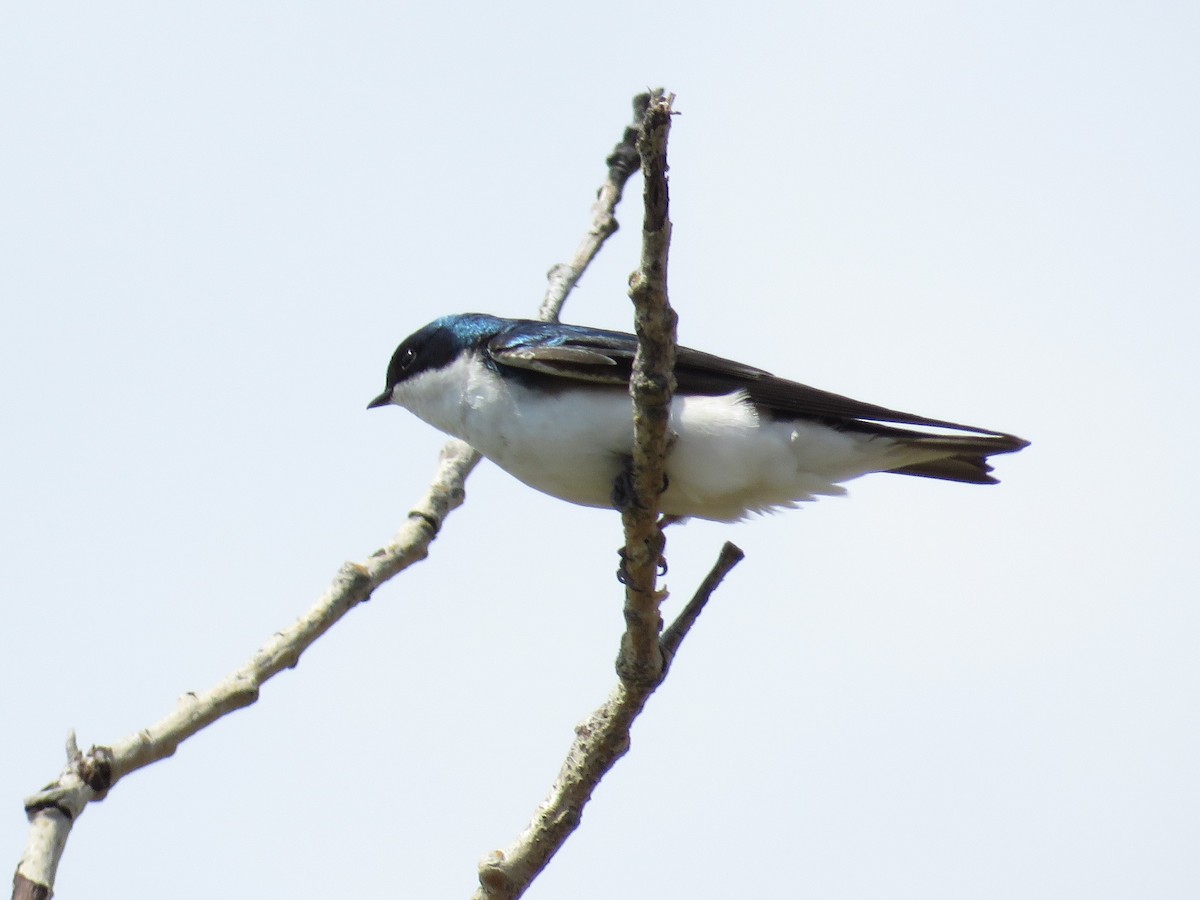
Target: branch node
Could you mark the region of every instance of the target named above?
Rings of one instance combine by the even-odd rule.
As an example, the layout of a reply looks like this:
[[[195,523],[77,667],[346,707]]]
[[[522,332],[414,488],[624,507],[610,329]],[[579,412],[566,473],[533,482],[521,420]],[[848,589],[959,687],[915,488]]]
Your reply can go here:
[[[87,754],[81,756],[76,763],[75,768],[81,780],[98,795],[96,799],[103,799],[113,782],[113,754],[111,748],[104,746],[93,746]]]
[[[417,520],[426,526],[429,532],[431,540],[437,536],[440,530],[442,524],[438,517],[422,510],[413,510],[408,513],[408,518]]]
[[[479,864],[478,877],[481,886],[486,896],[491,897],[495,896],[499,897],[512,895],[512,879],[504,867],[507,861],[503,852],[497,850],[492,852]]]

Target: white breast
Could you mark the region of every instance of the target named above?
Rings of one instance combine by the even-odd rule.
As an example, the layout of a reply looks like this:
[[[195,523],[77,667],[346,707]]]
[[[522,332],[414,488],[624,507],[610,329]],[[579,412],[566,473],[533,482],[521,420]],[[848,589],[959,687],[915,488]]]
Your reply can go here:
[[[610,507],[612,486],[633,439],[629,395],[620,389],[556,393],[529,389],[504,379],[474,358],[461,357],[440,370],[425,372],[395,387],[393,399],[433,426],[467,442],[492,461],[530,486],[568,501],[591,506]]]

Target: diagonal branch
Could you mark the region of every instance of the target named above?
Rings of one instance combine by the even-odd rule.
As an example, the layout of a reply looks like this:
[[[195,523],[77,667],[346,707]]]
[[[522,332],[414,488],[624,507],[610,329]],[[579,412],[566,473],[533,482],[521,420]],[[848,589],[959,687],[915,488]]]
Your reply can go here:
[[[186,694],[173,711],[152,726],[111,744],[80,752],[72,735],[68,741],[66,766],[55,781],[26,800],[25,809],[31,825],[27,843],[14,875],[13,897],[22,900],[50,898],[56,874],[72,825],[90,802],[103,798],[119,779],[143,767],[172,755],[181,743],[220,718],[257,700],[261,686],[276,674],[297,664],[302,653],[356,605],[369,598],[374,590],[407,567],[426,558],[446,516],[464,502],[464,481],[481,458],[477,452],[461,441],[450,441],[443,447],[437,471],[429,488],[390,543],[362,563],[345,563],[319,601],[292,626],[276,634],[249,662],[206,691]],[[636,165],[636,128],[628,128],[608,159],[609,171],[592,210],[593,219],[588,232],[571,260],[550,270],[548,290],[540,311],[541,318],[555,319],[572,287],[608,237],[618,229],[613,212]],[[649,94],[634,100],[637,118],[648,102]]]
[[[31,828],[25,849],[14,876],[14,898],[49,898],[71,826],[90,802],[102,799],[123,776],[174,754],[180,744],[220,718],[257,701],[261,685],[280,672],[297,664],[302,653],[356,605],[368,599],[375,589],[401,571],[425,558],[442,520],[464,501],[463,481],[479,460],[473,450],[458,441],[445,446],[433,482],[390,543],[372,555],[365,564],[345,563],[323,596],[293,625],[277,634],[246,664],[204,692],[184,694],[173,711],[153,725],[108,746],[97,746],[81,754],[71,734],[67,749],[68,763],[57,780],[24,801]]]
[[[547,292],[538,313],[538,318],[544,321],[557,321],[564,300],[605,241],[618,230],[619,225],[613,212],[622,198],[625,184],[641,163],[637,143],[641,125],[652,96],[649,92],[633,97],[633,123],[625,129],[622,139],[607,158],[608,176],[597,192],[597,198],[592,208],[592,222],[570,261],[553,266],[547,274],[548,282]]]
[[[664,633],[661,640],[661,647],[664,658],[664,669],[668,668],[676,652],[703,610],[712,594],[731,570],[744,559],[744,552],[732,542],[725,542],[714,565],[692,598]]]

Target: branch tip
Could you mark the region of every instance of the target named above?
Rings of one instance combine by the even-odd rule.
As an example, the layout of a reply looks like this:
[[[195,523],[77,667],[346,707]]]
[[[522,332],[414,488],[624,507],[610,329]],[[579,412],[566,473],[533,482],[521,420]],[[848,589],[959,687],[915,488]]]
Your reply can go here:
[[[712,568],[688,603],[662,635],[661,643],[664,656],[669,662],[705,607],[712,595],[732,569],[744,559],[744,552],[732,542],[725,542]]]

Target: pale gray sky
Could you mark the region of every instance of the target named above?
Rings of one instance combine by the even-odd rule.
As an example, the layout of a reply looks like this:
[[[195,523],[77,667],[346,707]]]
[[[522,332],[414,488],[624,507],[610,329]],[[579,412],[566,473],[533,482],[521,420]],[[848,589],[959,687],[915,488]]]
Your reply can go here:
[[[668,535],[674,605],[690,593],[727,537],[748,553],[697,627],[576,835],[528,897],[1185,898],[1200,893],[1200,752],[1195,471],[1200,222],[1200,11],[1186,3],[650,4],[138,3],[9,4],[0,16],[0,363],[7,416],[0,481],[6,596],[0,698],[9,730],[0,771],[0,843],[14,866],[26,833],[20,799],[57,774],[68,727],[86,744],[112,741],[161,717],[184,691],[208,687],[309,606],[345,559],[362,559],[391,535],[427,482],[441,437],[400,410],[366,412],[397,341],[443,312],[534,313],[548,267],[572,252],[634,92],[661,83],[679,95],[671,146],[674,236],[670,282],[682,341],[864,400],[1021,434],[1034,446],[998,462],[1001,487],[977,488],[878,475],[852,484],[850,497],[731,527],[695,522]],[[92,806],[72,833],[58,897],[467,896],[481,855],[512,840],[547,789],[578,722],[607,695],[621,625],[617,516],[551,501],[484,464],[429,557],[348,617],[260,699]],[[615,238],[565,309],[567,321],[628,328],[627,274],[636,266],[640,183],[634,181]]]

